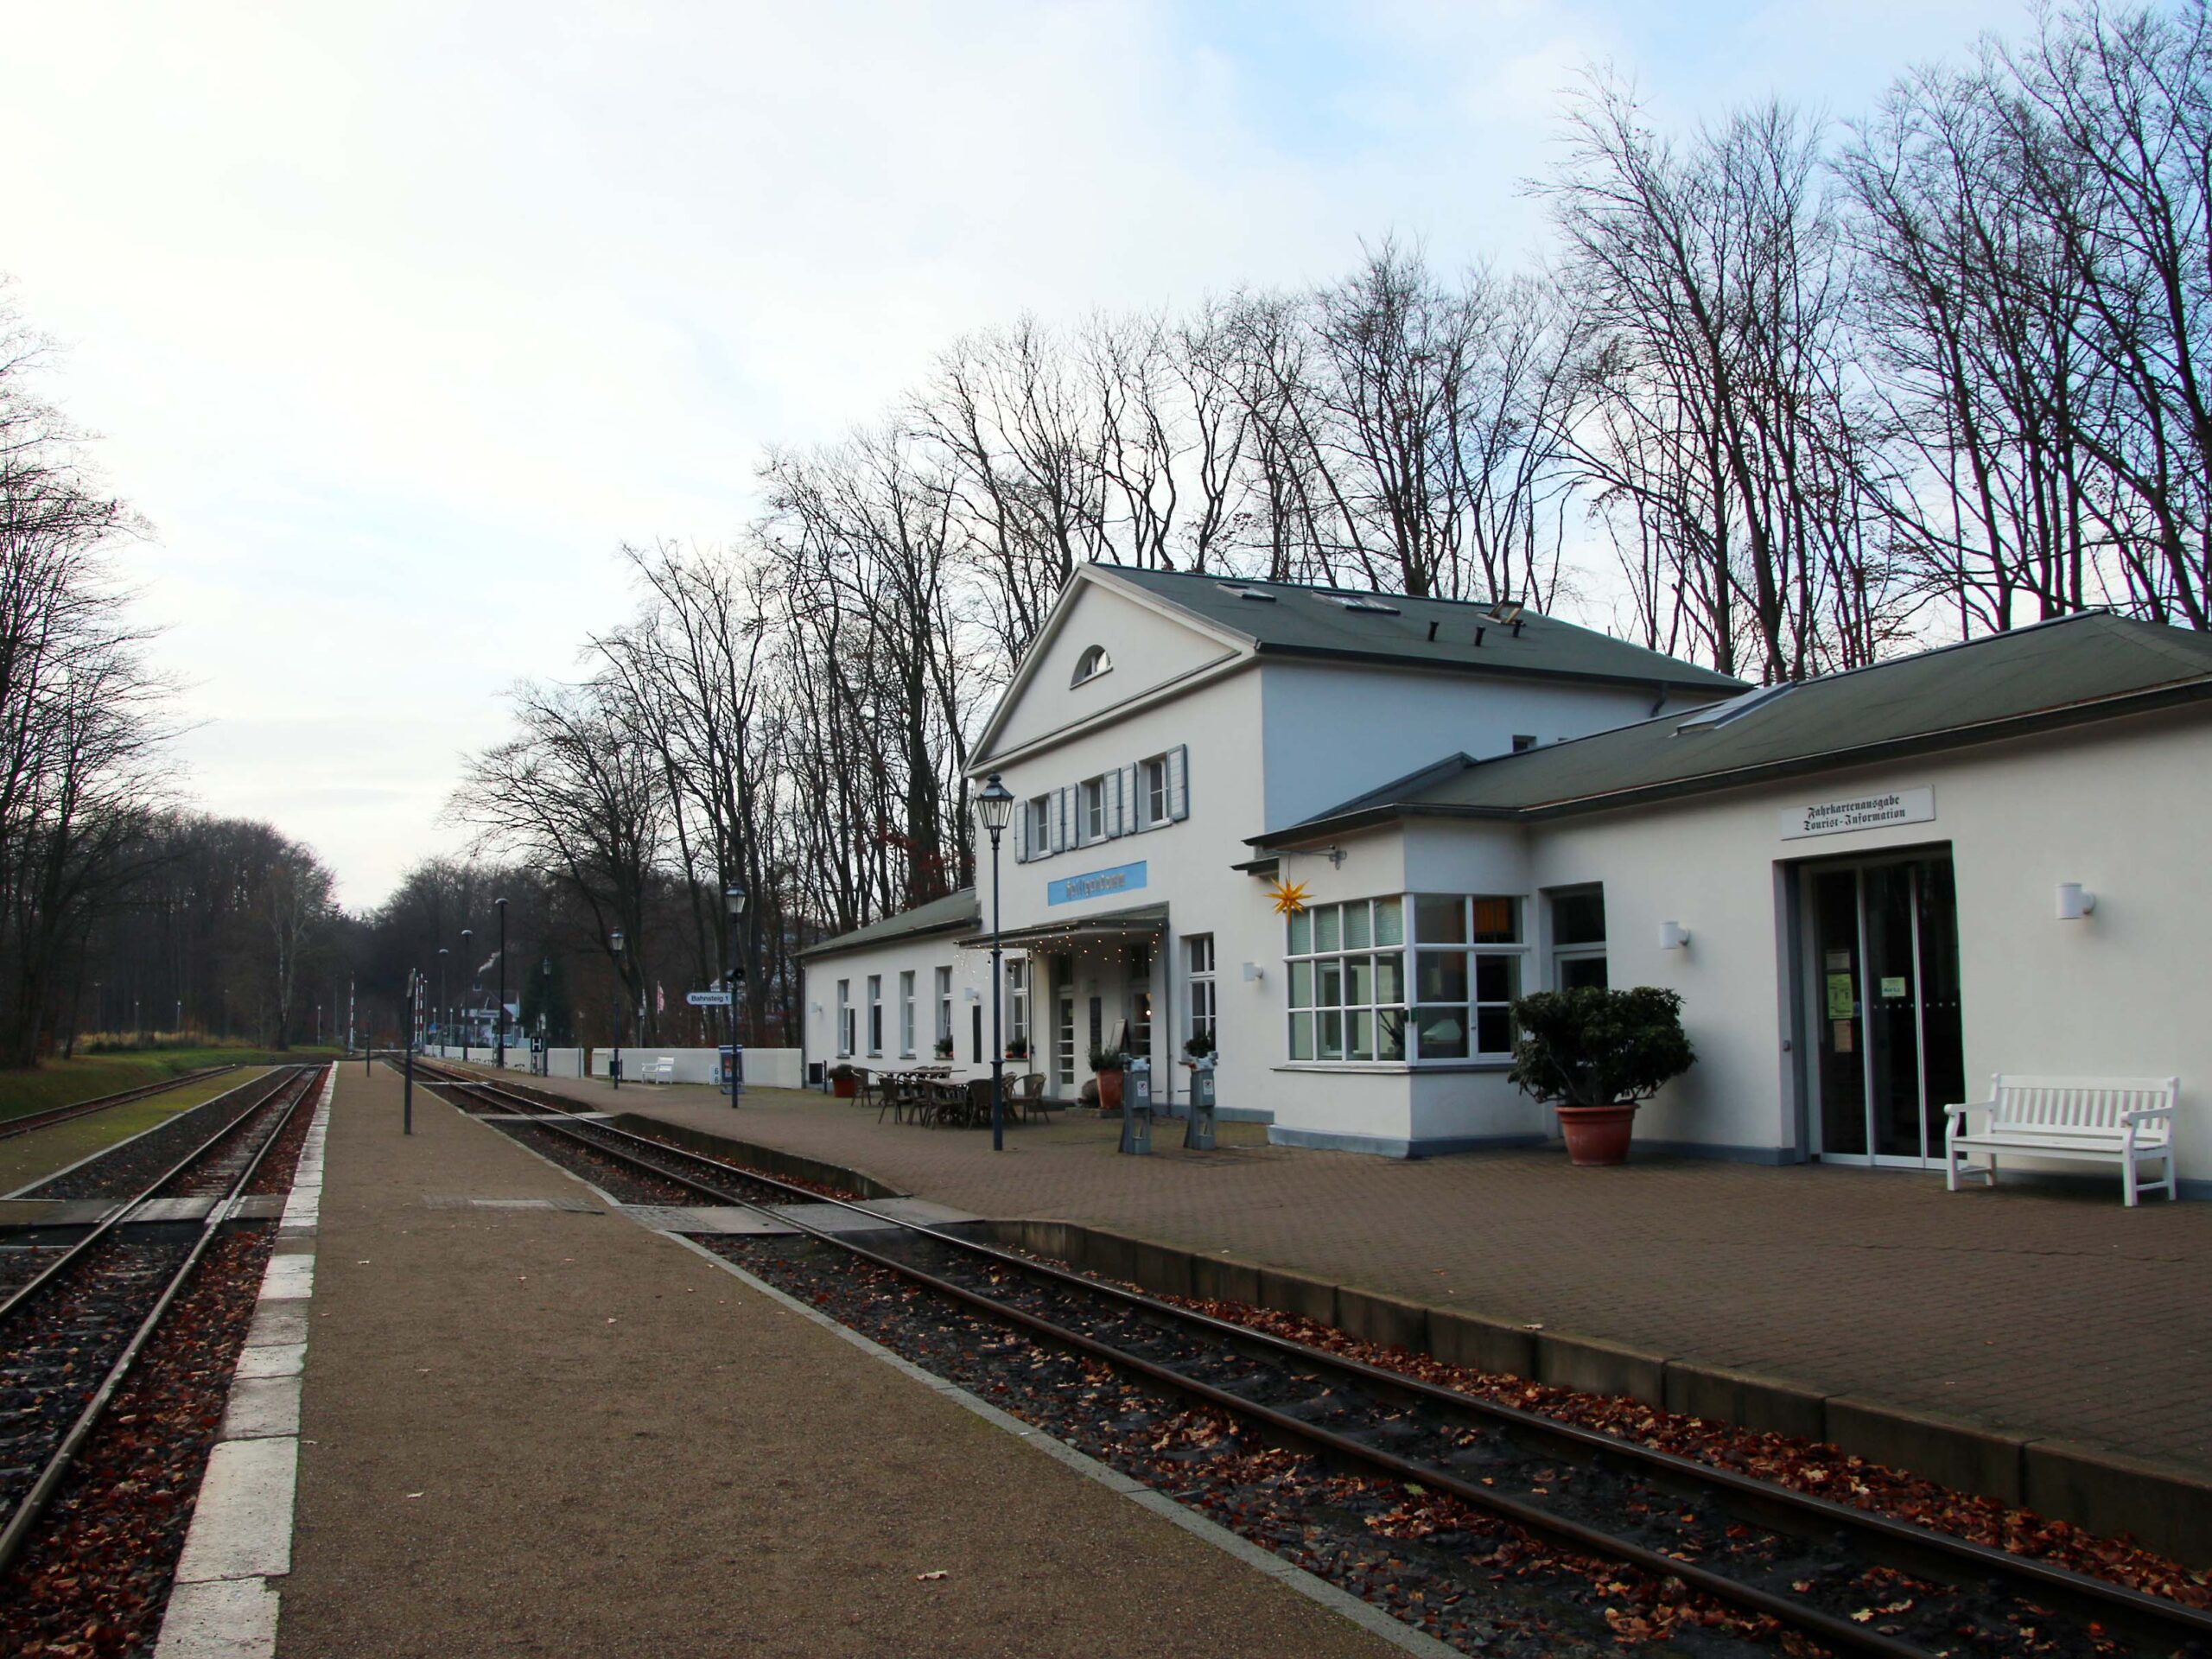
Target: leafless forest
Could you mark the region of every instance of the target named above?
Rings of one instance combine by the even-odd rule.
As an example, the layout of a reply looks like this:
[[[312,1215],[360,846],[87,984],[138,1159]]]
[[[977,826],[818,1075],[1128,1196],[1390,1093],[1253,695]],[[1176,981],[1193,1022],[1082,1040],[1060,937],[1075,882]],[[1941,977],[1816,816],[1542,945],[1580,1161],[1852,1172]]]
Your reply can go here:
[[[474,836],[475,860],[424,863],[382,912],[322,933],[389,1010],[399,976],[471,925],[484,956],[495,893],[509,897],[512,974],[582,1036],[604,1036],[618,1002],[655,1033],[685,988],[715,979],[729,945],[719,893],[734,880],[753,895],[738,938],[752,1040],[772,1041],[797,1016],[793,950],[969,880],[962,784],[971,734],[1076,565],[1096,560],[1484,600],[1506,595],[1761,683],[1793,679],[2096,605],[2192,629],[2212,626],[2212,18],[2191,4],[2052,14],[2036,34],[1903,76],[1873,111],[1827,119],[1774,104],[1661,132],[1624,80],[1593,73],[1568,102],[1556,166],[1529,184],[1555,227],[1548,263],[1441,270],[1410,239],[1376,240],[1351,271],[1310,289],[1241,289],[1173,312],[1013,321],[949,343],[923,382],[833,444],[771,449],[758,463],[758,518],[721,543],[650,541],[623,549],[637,594],[630,620],[588,641],[580,665],[517,688],[510,736],[474,758],[450,810]],[[124,798],[158,719],[156,705],[105,743],[70,805],[8,806],[0,887],[8,911],[5,1039],[17,1054],[99,955],[75,948],[115,880],[72,898],[56,870],[126,868]],[[55,683],[16,666],[52,617],[41,571],[99,558],[125,526],[118,508],[77,530],[16,529],[36,501],[10,474],[6,787],[58,803],[44,727]],[[96,601],[67,643],[137,689],[128,632]],[[285,970],[257,969],[259,1007],[281,1007]],[[51,443],[14,443],[8,465],[35,474]]]

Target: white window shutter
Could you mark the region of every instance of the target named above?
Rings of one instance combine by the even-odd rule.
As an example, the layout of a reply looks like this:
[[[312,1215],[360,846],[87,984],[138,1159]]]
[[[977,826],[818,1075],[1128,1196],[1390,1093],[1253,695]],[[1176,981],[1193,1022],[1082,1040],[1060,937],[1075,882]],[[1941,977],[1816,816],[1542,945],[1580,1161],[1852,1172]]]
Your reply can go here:
[[[1117,775],[1121,794],[1122,815],[1122,834],[1131,835],[1140,833],[1145,827],[1139,769],[1134,765],[1121,769]]]
[[[1031,835],[1032,828],[1030,803],[1025,799],[1016,803],[1015,813],[1018,820],[1014,849],[1015,862],[1025,863],[1031,860]]]
[[[1071,835],[1072,800],[1073,790],[1070,787],[1063,787],[1055,791],[1056,814],[1054,851],[1063,850],[1074,842],[1075,837]]]
[[[1187,766],[1187,746],[1179,746],[1168,753],[1168,816],[1171,820],[1182,821],[1189,817]]]
[[[1123,778],[1121,771],[1117,769],[1105,776],[1104,785],[1106,794],[1105,831],[1108,838],[1117,838],[1124,833],[1123,821],[1124,807]]]

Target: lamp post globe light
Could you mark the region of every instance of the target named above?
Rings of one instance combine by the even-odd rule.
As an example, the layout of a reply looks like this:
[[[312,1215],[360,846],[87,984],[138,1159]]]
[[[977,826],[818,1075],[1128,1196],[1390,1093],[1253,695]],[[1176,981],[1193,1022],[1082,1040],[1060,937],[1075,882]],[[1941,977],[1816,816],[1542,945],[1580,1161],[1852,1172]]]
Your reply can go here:
[[[625,937],[621,929],[612,930],[609,938],[610,950],[615,969],[614,1007],[614,1045],[610,1064],[610,1082],[618,1091],[621,1077],[621,1046],[624,1015],[625,988],[622,976],[621,962]]]
[[[504,1070],[505,1042],[505,931],[507,900],[503,897],[494,899],[498,919],[499,951],[497,961],[495,1069]]]
[[[463,961],[461,964],[462,975],[461,982],[463,1002],[461,1022],[464,1064],[469,1059],[469,1010],[467,1007],[477,977],[477,971],[473,960],[473,929],[464,928],[461,931]]]
[[[1003,1150],[1003,1066],[1001,957],[1000,917],[1000,857],[1001,836],[1010,819],[1015,798],[994,772],[975,801],[978,820],[989,836],[991,847],[992,911],[991,982],[993,1055],[991,1122],[994,1152]]]
[[[728,965],[723,987],[730,1000],[726,1007],[727,1024],[730,1042],[729,1094],[734,1109],[737,1107],[742,1090],[743,1052],[738,1024],[740,989],[744,981],[739,943],[739,927],[748,898],[741,885],[734,880],[725,889],[724,898],[728,920]]]

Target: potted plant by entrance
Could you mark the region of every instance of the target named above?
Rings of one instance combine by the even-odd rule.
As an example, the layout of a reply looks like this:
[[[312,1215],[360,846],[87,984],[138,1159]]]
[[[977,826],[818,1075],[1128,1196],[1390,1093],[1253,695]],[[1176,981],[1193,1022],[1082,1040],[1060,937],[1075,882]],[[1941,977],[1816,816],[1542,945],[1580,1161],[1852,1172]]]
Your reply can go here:
[[[1126,1057],[1117,1050],[1094,1048],[1089,1053],[1089,1063],[1097,1083],[1099,1108],[1103,1114],[1118,1114],[1122,1107],[1123,1077]]]
[[[1656,986],[1620,989],[1586,987],[1523,996],[1512,1006],[1516,1033],[1510,1079],[1529,1096],[1556,1107],[1572,1165],[1585,1166],[1618,1165],[1626,1158],[1637,1106],[1691,1067],[1696,1056],[1679,1019],[1681,1001],[1679,993]]]
[[[855,1099],[857,1090],[857,1077],[855,1070],[849,1064],[841,1063],[833,1066],[828,1073],[834,1098]]]
[[[1026,1038],[1017,1036],[1007,1039],[1004,1048],[1004,1058],[1012,1061],[1026,1061],[1029,1056],[1029,1044]]]
[[[1215,1044],[1211,1035],[1200,1031],[1184,1042],[1183,1048],[1188,1063],[1193,1065],[1205,1061],[1215,1053]]]
[[[934,1046],[937,1058],[941,1060],[950,1060],[954,1055],[956,1044],[953,1037],[949,1034],[937,1038]]]

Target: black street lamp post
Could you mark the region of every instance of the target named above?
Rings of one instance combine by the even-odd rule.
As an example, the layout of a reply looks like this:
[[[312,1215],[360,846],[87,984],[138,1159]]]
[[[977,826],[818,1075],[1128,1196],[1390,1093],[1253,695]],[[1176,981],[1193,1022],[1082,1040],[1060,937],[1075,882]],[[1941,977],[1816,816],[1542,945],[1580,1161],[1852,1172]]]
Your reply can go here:
[[[614,1043],[610,1065],[610,1078],[613,1088],[619,1090],[621,1076],[621,1046],[624,1015],[625,989],[621,969],[621,960],[624,945],[624,932],[617,928],[610,933],[610,947],[615,969],[614,1008]]]
[[[464,1064],[467,1063],[469,1057],[468,1004],[476,982],[477,970],[473,962],[473,929],[463,928],[461,934],[463,955],[461,982],[463,1004],[460,1023],[461,1031]]]
[[[728,969],[723,985],[729,1000],[726,1007],[727,1026],[730,1036],[731,1053],[729,1090],[733,1109],[737,1109],[741,1094],[743,1076],[743,1049],[738,1025],[740,996],[744,981],[739,946],[739,927],[747,903],[747,895],[742,887],[734,880],[725,890],[728,931]]]
[[[536,1069],[538,1075],[550,1077],[550,1004],[552,964],[550,955],[543,957],[541,963],[541,1005],[537,1019],[538,1052]]]
[[[438,988],[436,1007],[436,1026],[439,1046],[442,1051],[448,1046],[448,1031],[447,1026],[446,966],[448,951],[448,947],[437,947],[438,969]]]
[[[503,896],[495,900],[499,927],[499,949],[497,974],[496,1016],[496,1050],[495,1066],[501,1071],[505,1066],[505,957],[506,947],[505,930],[507,901]]]
[[[990,774],[975,804],[978,819],[989,836],[991,846],[992,910],[991,986],[993,1050],[991,1120],[994,1152],[1003,1150],[1003,1079],[1004,1050],[1001,1027],[1003,1000],[1001,980],[1002,958],[1000,924],[1000,857],[1001,836],[1009,821],[1015,797],[1005,786],[997,772]]]

